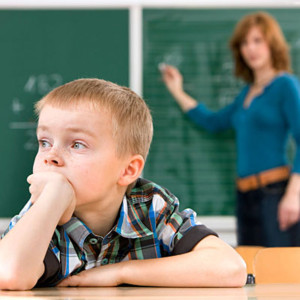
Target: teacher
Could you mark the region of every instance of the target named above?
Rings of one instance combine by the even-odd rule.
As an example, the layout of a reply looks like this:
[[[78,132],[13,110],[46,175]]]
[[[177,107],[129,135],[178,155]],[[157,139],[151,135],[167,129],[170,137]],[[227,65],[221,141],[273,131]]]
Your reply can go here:
[[[300,246],[300,89],[299,81],[291,72],[288,46],[278,24],[274,18],[265,12],[258,12],[244,16],[237,24],[230,41],[230,45],[235,65],[235,76],[243,79],[246,84],[231,104],[216,112],[211,111],[187,94],[183,88],[183,77],[175,67],[166,64],[162,71],[163,79],[168,89],[183,110],[191,120],[203,128],[213,132],[224,130],[231,128],[235,129],[237,144],[237,213],[238,245],[280,246]],[[288,137],[291,132],[296,145],[296,151],[292,167],[288,165],[286,151]]]

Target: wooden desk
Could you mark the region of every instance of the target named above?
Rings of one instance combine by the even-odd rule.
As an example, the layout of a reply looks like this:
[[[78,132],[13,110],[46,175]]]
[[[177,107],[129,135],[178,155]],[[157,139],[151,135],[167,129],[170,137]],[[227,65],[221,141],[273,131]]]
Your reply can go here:
[[[279,300],[290,299],[300,299],[300,284],[265,284],[267,285],[246,286],[242,288],[168,288],[134,287],[99,288],[54,288],[34,289],[30,291],[0,291],[0,298],[3,299],[53,299],[76,300],[89,299],[122,300],[150,300],[154,299],[173,300],[197,299],[216,300],[244,300],[248,299],[255,300],[269,300],[274,299]]]

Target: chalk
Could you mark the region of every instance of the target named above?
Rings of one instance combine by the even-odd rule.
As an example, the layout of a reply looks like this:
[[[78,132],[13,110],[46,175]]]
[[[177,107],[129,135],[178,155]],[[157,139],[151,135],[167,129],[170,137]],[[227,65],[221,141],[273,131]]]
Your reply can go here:
[[[162,63],[164,62],[158,64],[158,68],[162,73],[166,67],[166,63]]]

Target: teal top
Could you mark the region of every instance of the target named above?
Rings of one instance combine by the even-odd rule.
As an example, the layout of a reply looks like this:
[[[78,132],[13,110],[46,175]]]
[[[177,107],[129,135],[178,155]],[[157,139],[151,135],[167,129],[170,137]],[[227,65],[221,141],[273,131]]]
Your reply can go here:
[[[262,93],[255,97],[247,109],[243,105],[244,101],[251,85],[245,86],[240,93],[231,104],[216,112],[211,111],[202,104],[200,104],[186,113],[196,124],[212,132],[233,128],[236,132],[237,152],[237,171],[239,177],[243,177],[258,173],[265,170],[288,164],[286,151],[288,138],[290,132],[295,140],[296,150],[292,171],[300,174],[300,85],[298,79],[293,75],[286,73],[281,73],[270,82],[264,89]]]

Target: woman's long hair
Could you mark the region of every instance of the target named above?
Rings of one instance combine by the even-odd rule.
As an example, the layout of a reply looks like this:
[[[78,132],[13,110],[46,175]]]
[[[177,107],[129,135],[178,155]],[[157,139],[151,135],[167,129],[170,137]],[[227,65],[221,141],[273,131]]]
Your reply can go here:
[[[272,64],[273,68],[278,71],[282,71],[291,72],[289,49],[289,47],[286,41],[278,23],[272,16],[264,12],[259,12],[247,15],[240,20],[237,24],[230,41],[230,47],[232,51],[235,64],[235,76],[242,78],[246,82],[251,84],[254,80],[254,76],[253,72],[246,63],[243,58],[241,52],[241,45],[246,36],[251,28],[255,26],[260,29],[266,41],[270,48]]]

